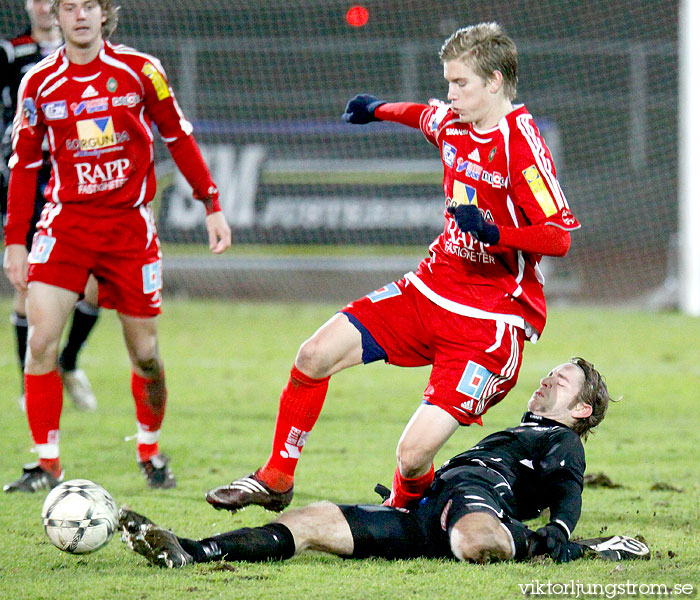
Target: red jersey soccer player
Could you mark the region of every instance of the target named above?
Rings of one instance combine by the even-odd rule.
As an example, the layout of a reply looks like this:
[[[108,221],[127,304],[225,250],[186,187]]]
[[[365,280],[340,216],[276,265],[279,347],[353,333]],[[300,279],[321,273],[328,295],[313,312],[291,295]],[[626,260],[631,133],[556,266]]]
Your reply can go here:
[[[193,188],[195,197],[205,202],[210,249],[215,253],[223,252],[231,243],[231,232],[219,207],[217,190],[193,138],[191,124],[184,118],[158,60],[123,46],[112,45],[106,39],[118,22],[113,0],[52,0],[51,9],[62,31],[66,45],[31,69],[23,80],[18,93],[18,109],[14,124],[4,267],[10,281],[19,290],[29,287],[27,305],[30,330],[25,374],[26,412],[40,462],[25,466],[22,478],[5,486],[5,491],[34,491],[55,486],[63,477],[59,459],[59,424],[62,406],[62,385],[57,370],[57,346],[67,318],[91,273],[99,280],[99,304],[118,311],[132,367],[132,390],[136,406],[138,459],[149,486],[168,488],[176,484],[166,459],[157,448],[166,400],[163,364],[158,351],[156,318],[161,304],[161,253],[153,215],[148,205],[155,193],[154,155],[151,122],[155,122],[174,159]],[[41,142],[48,135],[53,172],[45,193],[47,199],[28,258],[24,242],[32,211],[37,169],[42,165]]]
[[[517,81],[517,52],[514,42],[493,22],[457,30],[444,44],[440,53],[448,86],[448,104],[387,103],[367,95],[358,95],[348,103],[343,119],[356,125],[384,119],[421,129],[426,138],[440,150],[444,166],[445,224],[443,233],[431,244],[430,255],[414,272],[346,306],[300,347],[288,384],[282,393],[271,455],[263,467],[251,475],[209,492],[207,500],[216,507],[234,510],[248,504],[258,504],[278,511],[291,501],[294,470],[303,445],[320,412],[330,376],[347,367],[380,359],[399,366],[434,365],[422,402],[405,429],[397,448],[398,463],[388,503],[401,508],[420,496],[433,479],[433,456],[461,424],[481,423],[481,414],[501,400],[516,383],[525,338],[535,341],[545,327],[546,307],[538,265],[541,255],[562,256],[569,250],[570,231],[579,227],[556,180],[551,155],[525,106],[513,106]]]
[[[31,25],[24,33],[7,41],[0,41],[0,96],[2,129],[0,147],[2,164],[0,164],[0,213],[5,223],[8,176],[7,164],[12,154],[11,133],[17,106],[17,95],[22,77],[28,70],[60,47],[63,43],[60,31],[51,15],[51,0],[25,0],[24,3]],[[91,277],[85,290],[85,297],[76,304],[65,344],[59,358],[59,369],[64,387],[79,410],[94,411],[97,406],[97,401],[86,373],[77,366],[78,355],[97,321],[99,313],[96,281]],[[19,402],[21,409],[25,411],[24,380],[23,374],[25,363],[28,326],[26,315],[26,291],[15,290],[13,313],[9,317],[14,329],[18,361],[22,375]],[[45,160],[38,172],[38,181],[31,223],[26,239],[26,247],[30,249],[38,220],[45,203],[43,192],[50,178],[51,165],[46,151]]]

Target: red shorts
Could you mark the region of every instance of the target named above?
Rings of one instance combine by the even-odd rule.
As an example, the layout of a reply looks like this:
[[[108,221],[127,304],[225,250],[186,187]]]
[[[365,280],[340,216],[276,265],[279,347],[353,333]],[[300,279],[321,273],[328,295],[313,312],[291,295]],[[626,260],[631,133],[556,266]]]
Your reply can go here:
[[[355,317],[366,329],[386,353],[388,364],[408,367],[432,364],[430,379],[423,400],[444,409],[462,424],[481,423],[481,415],[502,399],[515,386],[521,363],[525,335],[522,329],[500,321],[467,317],[445,310],[428,299],[403,278],[347,305],[342,311]]]
[[[157,316],[161,311],[162,270],[160,246],[152,213],[146,206],[136,209],[114,210],[95,215],[84,208],[53,204],[48,202],[42,213],[29,257],[28,281],[38,281],[82,294],[91,273],[97,278],[99,290],[99,305],[129,316],[147,318]]]

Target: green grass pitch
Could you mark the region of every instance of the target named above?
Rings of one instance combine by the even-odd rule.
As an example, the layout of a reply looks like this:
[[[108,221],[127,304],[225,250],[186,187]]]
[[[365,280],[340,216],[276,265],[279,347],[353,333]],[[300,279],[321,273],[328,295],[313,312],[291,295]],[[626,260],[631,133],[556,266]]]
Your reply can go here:
[[[460,429],[437,457],[438,464],[493,431],[517,423],[530,394],[545,371],[575,354],[591,360],[606,376],[612,395],[623,397],[587,444],[588,473],[603,472],[622,487],[585,489],[582,518],[574,534],[586,537],[615,533],[644,536],[652,549],[652,561],[618,564],[585,560],[562,566],[547,560],[479,566],[448,561],[347,561],[314,553],[275,564],[207,564],[171,572],[150,566],[116,539],[100,552],[80,557],[61,553],[47,541],[39,517],[44,495],[0,495],[0,596],[13,599],[68,598],[178,599],[183,598],[303,598],[307,599],[522,598],[520,586],[534,582],[609,586],[663,584],[692,586],[696,594],[700,569],[700,480],[698,403],[700,392],[700,321],[674,314],[656,314],[600,308],[558,308],[551,311],[547,329],[539,344],[526,346],[519,384],[509,397],[485,416],[485,426]],[[62,422],[62,457],[68,478],[89,478],[105,486],[120,504],[127,504],[185,536],[199,537],[239,527],[261,525],[274,515],[254,506],[236,515],[211,510],[203,495],[210,488],[247,473],[264,461],[269,450],[280,390],[285,383],[298,345],[336,310],[336,306],[166,300],[160,323],[161,352],[165,360],[170,402],[160,445],[171,457],[179,487],[170,491],[148,491],[135,464],[135,441],[123,441],[136,430],[129,388],[129,366],[115,315],[105,311],[81,359],[99,398],[96,414],[78,413],[66,398]],[[395,444],[419,400],[428,375],[426,368],[408,370],[377,364],[352,369],[334,376],[325,408],[307,444],[297,472],[295,507],[320,499],[342,502],[376,502],[373,484],[392,480]],[[17,409],[18,378],[10,326],[0,327],[2,404],[2,483],[17,478],[22,463],[34,460],[25,416]],[[668,484],[681,491],[651,491],[657,483]],[[9,300],[0,300],[0,314],[9,315]]]

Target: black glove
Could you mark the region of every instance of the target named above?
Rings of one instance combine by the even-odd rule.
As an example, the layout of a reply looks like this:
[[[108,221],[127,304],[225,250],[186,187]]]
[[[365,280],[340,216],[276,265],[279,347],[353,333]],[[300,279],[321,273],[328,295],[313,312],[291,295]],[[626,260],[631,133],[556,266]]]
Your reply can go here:
[[[375,121],[381,120],[374,116],[374,110],[387,102],[367,94],[358,94],[351,99],[347,104],[344,112],[341,118],[346,122],[354,124],[366,124]]]
[[[549,524],[537,530],[535,535],[539,538],[535,554],[547,554],[556,562],[565,563],[575,558],[572,551],[576,545],[568,543],[568,537],[561,526],[555,523],[549,523]]]
[[[472,204],[462,204],[455,206],[451,206],[446,210],[449,214],[453,215],[460,230],[465,233],[469,233],[481,242],[496,245],[500,238],[500,232],[498,226],[485,220],[478,207]]]

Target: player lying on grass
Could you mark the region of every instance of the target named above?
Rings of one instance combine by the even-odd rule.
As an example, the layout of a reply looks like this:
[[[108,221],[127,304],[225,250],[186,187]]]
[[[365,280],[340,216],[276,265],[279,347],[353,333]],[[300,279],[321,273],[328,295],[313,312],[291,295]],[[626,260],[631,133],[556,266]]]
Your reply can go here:
[[[123,539],[129,547],[157,565],[173,568],[193,563],[221,560],[251,562],[287,559],[306,550],[318,550],[343,557],[403,559],[422,557],[450,557],[477,562],[512,559],[521,560],[545,554],[562,563],[587,556],[613,560],[650,557],[648,548],[636,539],[620,536],[574,541],[569,539],[580,517],[585,457],[581,439],[604,418],[610,398],[604,380],[590,363],[578,357],[551,370],[531,397],[520,425],[489,435],[471,449],[450,459],[435,475],[435,479],[419,501],[406,510],[382,505],[337,505],[326,501],[284,513],[274,522],[261,527],[241,529],[199,540],[182,538],[158,526],[145,517],[124,507],[119,513]],[[535,532],[521,522],[537,517],[544,508],[550,509],[550,522]]]

